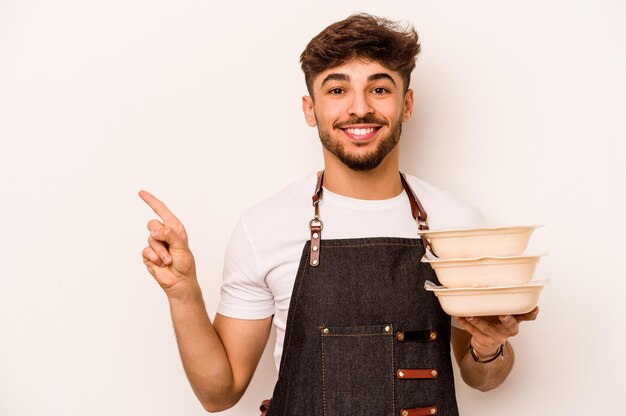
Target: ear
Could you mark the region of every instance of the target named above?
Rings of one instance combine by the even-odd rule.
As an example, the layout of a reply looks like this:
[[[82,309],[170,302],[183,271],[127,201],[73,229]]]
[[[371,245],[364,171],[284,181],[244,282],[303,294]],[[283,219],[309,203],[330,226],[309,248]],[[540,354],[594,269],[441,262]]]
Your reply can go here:
[[[303,111],[307,124],[311,127],[315,127],[317,123],[316,122],[313,99],[309,96],[302,96],[302,107]]]
[[[402,118],[402,122],[405,123],[409,120],[412,114],[414,101],[414,94],[412,89],[408,89],[404,97],[404,101]]]

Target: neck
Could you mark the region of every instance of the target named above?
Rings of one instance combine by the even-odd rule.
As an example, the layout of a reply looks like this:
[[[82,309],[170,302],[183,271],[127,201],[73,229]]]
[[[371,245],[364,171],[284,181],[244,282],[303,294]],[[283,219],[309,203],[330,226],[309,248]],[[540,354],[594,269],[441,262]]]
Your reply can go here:
[[[387,156],[379,166],[369,171],[356,171],[349,168],[342,163],[332,154],[324,149],[325,172],[324,175],[324,187],[330,191],[337,194],[353,198],[369,200],[376,200],[393,198],[403,192],[403,189],[399,174],[398,165],[398,146],[387,155]]]

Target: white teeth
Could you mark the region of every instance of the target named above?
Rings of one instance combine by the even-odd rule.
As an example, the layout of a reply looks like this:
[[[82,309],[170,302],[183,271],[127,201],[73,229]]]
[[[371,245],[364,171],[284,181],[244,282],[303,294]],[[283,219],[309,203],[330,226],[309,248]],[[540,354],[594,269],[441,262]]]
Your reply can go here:
[[[350,128],[345,130],[349,133],[356,136],[361,136],[372,133],[374,130],[374,128]]]

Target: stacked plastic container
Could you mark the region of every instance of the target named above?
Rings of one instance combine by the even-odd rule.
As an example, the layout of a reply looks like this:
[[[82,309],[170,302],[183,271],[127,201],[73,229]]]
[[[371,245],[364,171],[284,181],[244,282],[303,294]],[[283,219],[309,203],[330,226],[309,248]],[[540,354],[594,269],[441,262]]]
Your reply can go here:
[[[430,252],[421,260],[430,264],[442,286],[438,286],[431,282],[426,283],[425,288],[437,296],[444,311],[450,315],[459,317],[522,314],[531,311],[536,305],[545,281],[533,281],[534,272],[541,255],[525,255],[531,235],[538,226],[515,226],[509,227],[451,230],[418,231],[422,238],[428,241]]]

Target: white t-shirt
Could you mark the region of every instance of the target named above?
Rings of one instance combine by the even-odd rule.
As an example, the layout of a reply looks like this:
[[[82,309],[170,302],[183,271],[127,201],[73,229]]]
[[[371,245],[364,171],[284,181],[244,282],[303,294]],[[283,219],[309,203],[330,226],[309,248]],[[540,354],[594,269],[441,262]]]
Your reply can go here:
[[[290,299],[304,245],[310,238],[309,222],[313,217],[312,197],[316,184],[316,174],[312,173],[288,186],[277,194],[244,212],[234,230],[226,252],[220,301],[217,311],[221,315],[241,319],[261,319],[272,315],[277,334],[274,355],[277,369],[280,363]],[[419,238],[416,233],[417,225],[411,214],[409,199],[404,191],[394,198],[382,200],[361,200],[338,195],[324,189],[319,207],[320,217],[324,224],[322,239],[333,239],[379,237]],[[471,228],[484,226],[483,218],[479,211],[448,193],[420,179],[407,175],[407,180],[427,212],[429,229],[460,228]]]

